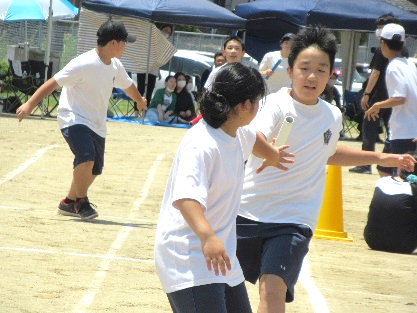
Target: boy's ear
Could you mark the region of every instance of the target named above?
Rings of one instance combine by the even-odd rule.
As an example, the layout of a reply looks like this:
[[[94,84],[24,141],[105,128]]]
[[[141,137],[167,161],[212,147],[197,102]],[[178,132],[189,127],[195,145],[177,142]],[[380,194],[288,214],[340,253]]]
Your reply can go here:
[[[292,78],[292,69],[289,65],[287,68],[287,72],[290,78],[291,80]]]
[[[241,105],[241,109],[244,111],[246,111],[250,109],[251,105],[251,103],[249,99],[246,100],[239,105]]]

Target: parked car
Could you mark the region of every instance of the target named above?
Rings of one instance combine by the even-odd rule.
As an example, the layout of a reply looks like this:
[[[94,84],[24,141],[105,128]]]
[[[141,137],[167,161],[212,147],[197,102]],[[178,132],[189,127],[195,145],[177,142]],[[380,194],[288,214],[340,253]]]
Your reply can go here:
[[[165,87],[165,78],[169,75],[173,75],[177,72],[181,72],[192,77],[194,86],[193,91],[197,91],[196,83],[200,83],[201,75],[206,69],[210,69],[213,65],[213,56],[204,55],[196,51],[190,50],[177,50],[170,62],[161,67],[160,71],[161,75],[161,80],[157,79],[156,83],[155,90]]]

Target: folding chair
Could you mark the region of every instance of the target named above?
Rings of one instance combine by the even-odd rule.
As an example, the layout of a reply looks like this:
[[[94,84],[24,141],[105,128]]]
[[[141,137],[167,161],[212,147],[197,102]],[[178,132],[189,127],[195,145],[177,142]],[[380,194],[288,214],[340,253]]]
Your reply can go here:
[[[109,103],[108,110],[109,110],[115,115],[121,117],[128,117],[134,114],[134,101],[120,89],[118,88],[113,88],[112,96]]]
[[[36,86],[39,87],[46,81],[45,76],[45,65],[44,61],[29,60],[30,64],[31,76],[36,78],[35,81]],[[59,104],[60,88],[52,92],[50,96],[47,97],[46,104],[44,107],[44,112],[46,116],[51,116],[51,114]],[[50,61],[48,69],[47,78],[53,77],[52,76],[53,62]],[[50,103],[51,96],[55,100],[51,107]]]
[[[7,99],[9,99],[9,103],[6,112],[12,113],[16,112],[16,109],[23,103],[27,101],[29,97],[33,95],[38,88],[35,83],[35,78],[31,74],[30,65],[29,61],[15,61],[9,60],[9,73],[10,79],[7,88]],[[41,107],[38,105],[39,109]]]
[[[356,135],[358,134],[357,128],[358,124],[355,119],[359,113],[356,108],[355,105],[355,97],[357,93],[357,92],[350,91],[348,90],[344,90],[343,98],[344,102],[343,119],[343,129],[342,131],[345,136],[349,133],[350,138],[352,138]]]
[[[110,99],[108,107],[108,111],[109,111],[115,115],[121,117],[128,117],[134,114],[134,112],[135,102],[119,88],[113,88],[112,95]],[[131,72],[128,72],[128,74],[131,78]]]

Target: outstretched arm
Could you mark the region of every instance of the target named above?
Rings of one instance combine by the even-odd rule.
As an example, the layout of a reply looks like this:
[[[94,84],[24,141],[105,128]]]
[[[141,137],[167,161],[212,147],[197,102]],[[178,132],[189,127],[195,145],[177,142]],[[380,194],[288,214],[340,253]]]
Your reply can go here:
[[[52,77],[37,89],[37,91],[30,97],[28,101],[21,105],[16,111],[16,112],[19,122],[25,117],[31,114],[32,111],[40,101],[49,95],[56,89],[59,87],[59,86],[55,79]]]
[[[132,82],[131,86],[123,90],[130,98],[138,104],[138,107],[139,111],[146,110],[147,106],[146,108],[147,103],[146,98],[142,97],[142,96],[137,89],[136,87]]]
[[[282,170],[287,170],[289,169],[280,163],[294,163],[293,157],[296,155],[283,151],[290,146],[285,145],[278,147],[274,147],[273,144],[268,143],[265,137],[261,132],[257,131],[256,134],[256,141],[252,153],[257,157],[265,159],[262,164],[255,172],[260,173],[265,167],[269,166],[273,166],[278,168]]]
[[[392,154],[369,151],[365,151],[351,148],[343,145],[338,145],[336,153],[328,159],[327,165],[348,166],[376,164],[387,167],[399,167],[406,170],[411,172],[414,170],[414,166],[417,161],[409,154]]]

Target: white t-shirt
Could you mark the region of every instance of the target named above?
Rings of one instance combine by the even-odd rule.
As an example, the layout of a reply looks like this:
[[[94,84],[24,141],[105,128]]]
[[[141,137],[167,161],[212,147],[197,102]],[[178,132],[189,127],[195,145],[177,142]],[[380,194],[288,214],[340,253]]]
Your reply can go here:
[[[386,83],[389,97],[405,97],[405,103],[401,105],[393,107],[389,123],[390,125],[390,140],[401,139],[409,139],[417,137],[417,70],[415,65],[406,58],[395,58],[389,62],[386,72]]]
[[[220,69],[227,63],[225,63],[220,66],[213,69],[210,74],[205,83],[204,88],[205,88],[210,91],[212,90],[212,84],[214,80],[215,76]]]
[[[57,113],[57,117],[60,129],[77,124],[84,124],[97,134],[104,138],[106,134],[106,123],[108,103],[111,96],[113,87],[124,89],[130,87],[133,82],[126,72],[120,60],[112,57],[110,65],[104,64],[99,57],[95,49],[93,49],[73,59],[61,70],[54,77],[58,84],[63,87],[59,102]]]
[[[291,80],[287,72],[288,64],[288,58],[283,58],[281,55],[281,51],[275,51],[265,54],[260,64],[259,69],[260,71],[264,71],[268,69],[272,69],[281,58],[281,62],[275,70],[273,75],[266,80],[266,85],[267,83],[269,93],[274,93],[278,91],[282,88],[291,86]]]
[[[157,226],[155,242],[155,260],[157,273],[161,281],[163,290],[168,293],[195,286],[217,283],[225,283],[233,287],[243,282],[244,278],[241,268],[236,256],[236,218],[240,203],[244,172],[244,162],[249,156],[256,140],[256,132],[249,126],[238,129],[237,136],[233,138],[220,129],[213,129],[203,120],[187,132],[182,140],[172,165],[164,196]],[[231,261],[232,270],[227,272],[226,276],[215,276],[214,271],[208,271],[201,247],[201,243],[199,239],[184,219],[180,212],[171,205],[177,200],[186,198],[195,200],[200,203],[206,217],[216,235],[223,243]]]
[[[339,134],[342,129],[342,117],[339,109],[319,98],[317,105],[306,105],[296,101],[288,94],[288,88],[283,88],[278,92],[267,96],[265,103],[251,124],[256,130],[263,133],[269,141],[276,137],[286,116],[290,115],[295,119],[286,144],[291,145],[286,151],[295,154],[294,163],[285,165],[290,169],[286,171],[277,171],[270,167],[266,168],[259,174],[254,173],[262,160],[251,155],[247,163],[241,203],[240,215],[251,220],[270,223],[291,223],[308,225],[313,231],[316,227],[324,192],[326,172],[326,165],[328,158],[336,152]]]

